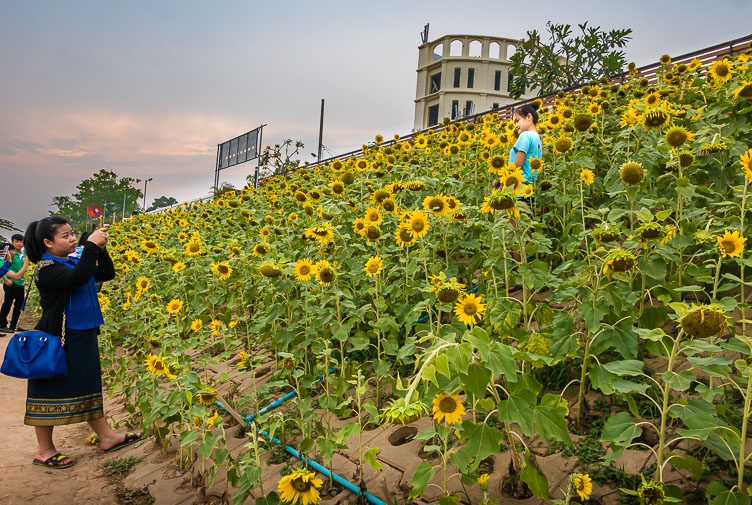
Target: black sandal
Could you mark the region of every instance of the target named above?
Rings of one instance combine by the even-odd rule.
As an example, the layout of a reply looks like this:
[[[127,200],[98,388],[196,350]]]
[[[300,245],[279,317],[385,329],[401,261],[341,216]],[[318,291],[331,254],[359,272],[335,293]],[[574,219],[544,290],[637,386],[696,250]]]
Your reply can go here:
[[[67,468],[74,465],[75,463],[72,459],[67,463],[61,463],[65,460],[69,458],[61,453],[58,453],[43,461],[36,458],[33,460],[33,464],[53,469],[60,469]]]
[[[139,441],[141,438],[140,434],[131,433],[127,433],[123,442],[121,442],[107,449],[101,449],[105,452],[112,452],[120,449]]]

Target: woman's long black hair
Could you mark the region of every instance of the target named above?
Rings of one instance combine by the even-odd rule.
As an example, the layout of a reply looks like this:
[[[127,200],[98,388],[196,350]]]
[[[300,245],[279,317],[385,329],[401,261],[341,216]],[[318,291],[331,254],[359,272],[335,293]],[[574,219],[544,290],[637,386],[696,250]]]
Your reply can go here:
[[[46,252],[46,248],[44,244],[44,238],[53,241],[58,228],[63,225],[70,224],[68,220],[59,216],[50,216],[37,221],[34,221],[28,225],[24,238],[24,246],[27,256],[31,262],[36,263],[41,260],[42,254]]]
[[[532,114],[534,124],[538,124],[538,113],[537,111],[540,105],[537,101],[534,101],[523,105],[514,109],[514,114],[518,115],[522,118],[525,118],[527,115]]]

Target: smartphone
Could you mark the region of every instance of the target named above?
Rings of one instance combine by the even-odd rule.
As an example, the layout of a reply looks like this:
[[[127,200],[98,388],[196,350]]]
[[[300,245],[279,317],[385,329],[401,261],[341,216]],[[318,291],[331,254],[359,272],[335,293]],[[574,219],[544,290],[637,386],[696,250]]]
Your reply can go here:
[[[2,252],[2,256],[3,260],[5,256],[8,252],[9,250],[9,245],[5,245]]]

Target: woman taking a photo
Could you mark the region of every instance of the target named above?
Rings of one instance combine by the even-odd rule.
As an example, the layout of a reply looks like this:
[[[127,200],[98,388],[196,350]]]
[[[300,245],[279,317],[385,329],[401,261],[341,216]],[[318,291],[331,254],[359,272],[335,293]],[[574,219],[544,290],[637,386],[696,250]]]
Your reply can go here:
[[[35,426],[38,448],[34,456],[34,464],[56,469],[69,467],[74,464],[73,460],[57,451],[52,438],[54,426],[87,421],[99,437],[102,450],[113,451],[138,441],[141,436],[131,433],[125,435],[114,432],[104,418],[100,364],[97,336],[103,321],[94,282],[103,282],[115,278],[113,263],[106,249],[108,234],[104,228],[93,231],[85,243],[80,258],[69,257],[76,249],[76,239],[68,221],[62,217],[52,216],[31,223],[26,230],[24,245],[28,257],[36,266],[33,277],[39,292],[43,314],[35,329],[65,338],[65,350],[68,368],[68,376],[51,379],[32,379],[28,381],[25,424]]]

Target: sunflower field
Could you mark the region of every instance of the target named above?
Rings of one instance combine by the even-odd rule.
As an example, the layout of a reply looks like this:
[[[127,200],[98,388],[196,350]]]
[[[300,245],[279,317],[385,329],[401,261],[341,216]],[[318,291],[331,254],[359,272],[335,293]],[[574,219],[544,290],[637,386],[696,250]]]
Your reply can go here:
[[[333,495],[331,478],[283,452],[271,437],[328,468],[339,467],[357,486],[393,503],[678,503],[749,504],[752,491],[752,309],[750,305],[752,258],[745,242],[752,232],[749,187],[752,182],[752,56],[749,52],[702,66],[699,60],[675,66],[666,56],[655,80],[633,76],[622,83],[594,82],[541,108],[537,128],[544,143],[544,158],[531,160],[538,179],[529,185],[507,156],[518,135],[512,122],[492,113],[386,143],[380,134],[356,156],[296,171],[203,203],[186,204],[158,214],[138,216],[110,227],[110,251],[119,275],[99,294],[106,320],[100,346],[108,391],[124,401],[132,424],[140,423],[210,488],[221,475],[227,502],[315,504]],[[379,433],[407,433],[401,442],[415,446],[419,463],[393,487],[391,498],[368,484],[389,470],[382,447],[367,442]],[[235,410],[246,416],[238,449]],[[349,470],[336,461],[343,450],[351,454]],[[543,464],[558,460],[559,474]]]

